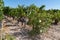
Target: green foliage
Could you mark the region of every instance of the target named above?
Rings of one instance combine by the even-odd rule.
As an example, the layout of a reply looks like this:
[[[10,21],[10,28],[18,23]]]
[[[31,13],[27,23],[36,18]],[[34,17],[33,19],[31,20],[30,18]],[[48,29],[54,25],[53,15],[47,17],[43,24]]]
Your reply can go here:
[[[52,19],[52,15],[45,13],[47,12],[35,14],[34,12],[30,14],[30,20],[28,24],[31,25],[33,25],[32,29],[33,28],[29,33],[31,36],[40,34],[41,33],[45,31],[47,27],[48,28],[49,27],[52,21],[51,17]],[[31,16],[31,14],[32,14],[32,15]]]
[[[5,39],[10,40],[15,40],[15,37],[12,36],[7,34],[5,37]]]
[[[6,34],[3,39],[3,37],[2,36],[2,40],[16,40],[15,37],[8,34]]]
[[[3,18],[3,14],[1,12],[0,16],[0,20],[1,22]]]
[[[0,0],[0,21],[2,21],[3,17],[3,9],[4,5],[2,4],[4,4],[3,1],[4,0]]]
[[[3,12],[4,10],[3,14],[4,12],[4,15],[10,16],[10,14],[9,13],[11,9],[9,8],[11,7],[4,7]]]

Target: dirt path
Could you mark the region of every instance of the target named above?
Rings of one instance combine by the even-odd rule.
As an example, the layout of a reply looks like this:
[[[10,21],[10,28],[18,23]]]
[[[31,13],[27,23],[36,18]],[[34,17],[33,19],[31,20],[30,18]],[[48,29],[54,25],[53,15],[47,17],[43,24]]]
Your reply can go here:
[[[20,22],[19,25],[14,24],[16,23],[8,22],[3,23],[8,26],[3,27],[4,32],[16,37],[16,40],[28,40],[29,39],[28,36],[27,32],[30,31],[28,29],[32,28],[31,27],[29,28],[28,24],[27,26],[26,24],[27,27],[24,28],[23,25],[22,27]]]
[[[50,29],[49,27],[49,30],[45,33],[44,33],[41,35],[42,39],[43,40],[60,40],[60,25],[52,25]]]

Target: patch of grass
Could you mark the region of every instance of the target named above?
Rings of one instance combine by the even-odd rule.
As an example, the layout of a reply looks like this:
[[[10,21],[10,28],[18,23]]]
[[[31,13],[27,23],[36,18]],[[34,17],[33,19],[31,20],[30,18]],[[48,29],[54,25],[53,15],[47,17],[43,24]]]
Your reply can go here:
[[[5,38],[2,38],[2,40],[15,40],[15,37],[11,35],[7,34],[6,33]]]

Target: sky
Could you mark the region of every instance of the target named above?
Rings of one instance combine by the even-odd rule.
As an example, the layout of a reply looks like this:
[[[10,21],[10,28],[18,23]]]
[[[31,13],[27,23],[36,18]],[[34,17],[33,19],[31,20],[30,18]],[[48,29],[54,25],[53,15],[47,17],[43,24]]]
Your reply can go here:
[[[45,5],[46,6],[45,9],[60,9],[60,0],[4,0],[4,6],[9,6],[14,8],[18,6],[18,4],[21,5],[30,6],[28,5],[34,4],[39,7],[42,5]]]

